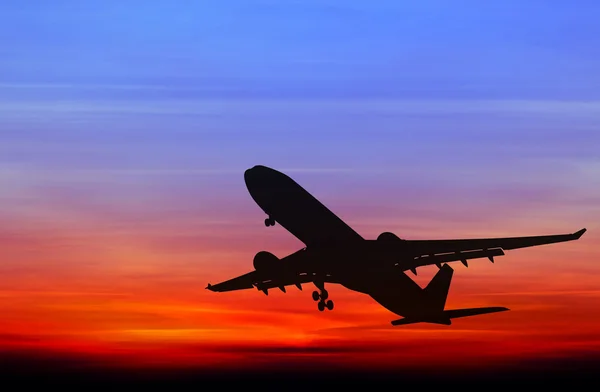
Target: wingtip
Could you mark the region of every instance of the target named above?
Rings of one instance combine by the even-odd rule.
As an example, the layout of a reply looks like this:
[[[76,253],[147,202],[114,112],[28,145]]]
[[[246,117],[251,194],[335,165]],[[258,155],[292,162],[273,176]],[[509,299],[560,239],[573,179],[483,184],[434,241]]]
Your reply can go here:
[[[574,233],[573,236],[577,239],[578,239],[588,230],[585,228],[582,229]]]

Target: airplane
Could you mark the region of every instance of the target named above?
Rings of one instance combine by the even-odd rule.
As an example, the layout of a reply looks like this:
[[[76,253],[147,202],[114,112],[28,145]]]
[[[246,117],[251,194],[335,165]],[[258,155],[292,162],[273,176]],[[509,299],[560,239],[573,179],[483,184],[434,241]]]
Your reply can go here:
[[[302,291],[302,284],[313,283],[317,290],[312,293],[312,299],[317,303],[319,311],[333,310],[334,305],[324,284],[338,284],[350,290],[366,294],[388,310],[402,318],[391,321],[393,326],[421,323],[451,325],[451,319],[505,311],[510,310],[505,307],[489,307],[446,310],[445,306],[454,269],[447,263],[459,261],[468,268],[468,260],[486,258],[493,263],[495,257],[506,255],[504,251],[580,239],[586,228],[570,234],[496,238],[433,240],[417,240],[403,239],[390,232],[383,232],[375,239],[365,239],[291,178],[285,174],[269,167],[257,165],[244,171],[244,180],[250,195],[267,216],[263,224],[268,227],[279,224],[303,243],[304,247],[280,259],[271,252],[259,251],[253,258],[253,271],[214,285],[208,284],[207,289],[217,293],[255,288],[267,295],[269,289],[278,288],[285,293],[286,287],[294,285]],[[406,272],[417,274],[417,268],[434,264],[440,269],[423,289]]]

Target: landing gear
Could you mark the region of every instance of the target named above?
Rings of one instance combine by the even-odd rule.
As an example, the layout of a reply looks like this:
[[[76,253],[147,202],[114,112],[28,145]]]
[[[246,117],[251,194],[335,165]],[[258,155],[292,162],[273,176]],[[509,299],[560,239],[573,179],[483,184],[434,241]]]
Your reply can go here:
[[[332,300],[327,300],[328,296],[328,294],[327,290],[322,289],[320,293],[317,291],[312,292],[312,297],[314,301],[318,301],[318,307],[319,311],[324,311],[326,307],[329,310],[333,310],[334,306],[334,304]]]
[[[266,227],[273,226],[275,225],[275,220],[273,218],[269,217],[264,220],[264,223]]]
[[[328,300],[325,305],[326,306],[328,310],[333,310],[334,304],[332,300]]]
[[[319,301],[320,299],[320,295],[318,291],[313,291],[312,296],[313,300],[315,301]]]

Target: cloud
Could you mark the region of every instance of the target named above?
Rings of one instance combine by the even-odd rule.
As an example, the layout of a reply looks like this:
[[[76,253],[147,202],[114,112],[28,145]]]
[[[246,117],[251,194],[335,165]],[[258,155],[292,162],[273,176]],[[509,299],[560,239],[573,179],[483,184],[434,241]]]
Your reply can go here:
[[[107,101],[31,100],[23,102],[4,100],[0,101],[0,112],[5,112],[3,116],[18,116],[34,112],[40,114],[69,114],[86,113],[187,115],[242,115],[255,117],[285,113],[289,115],[317,114],[333,116],[350,113],[358,114],[365,113],[372,115],[415,114],[445,115],[468,114],[507,114],[514,113],[544,115],[552,117],[577,116],[590,116],[594,118],[600,117],[600,101],[517,100],[425,100],[383,99],[288,99],[284,100],[264,99],[181,99],[145,101],[141,99],[122,101]]]
[[[479,293],[465,294],[463,295],[484,296],[519,296],[523,295],[530,296],[555,296],[559,297],[568,296],[600,296],[600,290],[550,290],[548,291],[526,291],[504,292]]]
[[[50,183],[58,181],[80,183],[89,183],[113,181],[121,177],[175,177],[198,176],[241,176],[248,167],[228,168],[143,168],[124,168],[64,168],[48,169],[27,165],[10,164],[12,165],[0,165],[0,181],[26,182],[33,184],[44,182]],[[332,167],[328,168],[294,167],[278,167],[277,170],[287,173],[303,173],[320,175],[353,174],[386,173],[391,174],[408,171],[406,169],[382,168],[366,168],[362,169],[348,168],[338,168]]]
[[[82,90],[181,90],[194,89],[184,86],[177,86],[144,84],[79,84],[57,83],[0,83],[0,89],[25,89],[29,90],[44,89],[59,89]]]
[[[127,297],[131,295],[127,293],[103,292],[79,291],[57,291],[35,290],[0,290],[0,298],[5,297],[32,297],[30,296],[39,297],[76,297],[80,298],[85,297]]]
[[[36,336],[24,334],[14,333],[0,333],[0,352],[2,347],[6,347],[7,345],[11,345],[15,343],[32,343],[39,342],[42,338]]]

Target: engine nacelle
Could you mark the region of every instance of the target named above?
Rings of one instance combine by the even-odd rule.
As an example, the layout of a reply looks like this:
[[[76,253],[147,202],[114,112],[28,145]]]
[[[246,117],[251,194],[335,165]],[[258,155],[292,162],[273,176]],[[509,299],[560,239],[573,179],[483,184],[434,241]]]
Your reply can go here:
[[[256,270],[265,270],[272,269],[277,266],[280,260],[277,256],[267,251],[259,251],[255,256],[253,261],[253,265]]]
[[[383,232],[377,237],[377,241],[379,241],[391,243],[398,242],[402,241],[402,239],[390,232]]]

